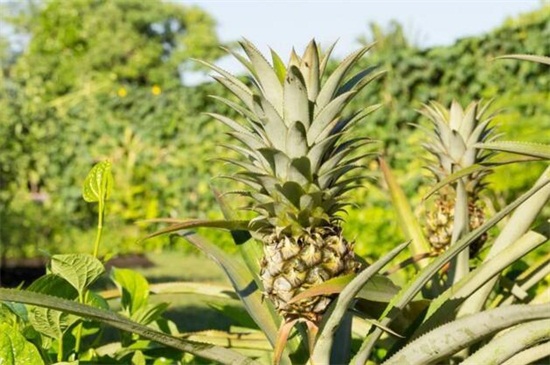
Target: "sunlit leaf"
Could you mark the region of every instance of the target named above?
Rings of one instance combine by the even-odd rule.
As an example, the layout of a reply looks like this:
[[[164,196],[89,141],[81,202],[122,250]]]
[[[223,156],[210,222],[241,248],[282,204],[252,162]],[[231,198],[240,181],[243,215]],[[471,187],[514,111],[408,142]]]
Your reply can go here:
[[[14,365],[27,364],[40,365],[44,363],[37,349],[34,344],[26,340],[21,332],[5,323],[0,323],[0,364],[5,365]]]
[[[111,170],[111,161],[103,161],[96,164],[91,170],[85,180],[83,185],[82,194],[85,201],[90,202],[98,202],[103,203],[108,199],[112,191],[113,181]]]
[[[51,269],[52,273],[58,275],[68,281],[80,294],[104,272],[104,266],[98,259],[88,254],[65,254],[61,255],[53,255],[51,262]]]

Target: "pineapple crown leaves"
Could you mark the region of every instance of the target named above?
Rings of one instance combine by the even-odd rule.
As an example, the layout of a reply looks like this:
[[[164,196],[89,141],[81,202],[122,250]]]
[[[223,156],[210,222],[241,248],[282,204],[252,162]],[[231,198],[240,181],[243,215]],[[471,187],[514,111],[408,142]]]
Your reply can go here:
[[[228,158],[222,160],[240,168],[231,178],[247,185],[255,205],[252,209],[261,214],[256,221],[268,222],[268,226],[289,225],[294,221],[304,228],[327,221],[334,221],[336,213],[342,211],[344,206],[341,195],[357,186],[361,177],[345,178],[352,171],[360,167],[359,160],[367,155],[356,152],[363,146],[373,141],[364,138],[346,139],[349,129],[381,106],[373,105],[347,118],[342,117],[343,110],[359,91],[383,73],[371,67],[350,76],[350,71],[360,58],[369,50],[370,46],[362,48],[345,58],[330,75],[324,75],[333,44],[323,56],[315,40],[311,41],[301,57],[293,50],[287,66],[276,52],[272,50],[270,63],[252,43],[245,39],[239,43],[245,55],[229,50],[248,70],[251,82],[247,84],[217,66],[202,62],[219,75],[213,77],[236,96],[240,103],[219,97],[213,97],[238,112],[238,120],[214,113],[207,114],[228,127],[230,136],[240,142],[240,146],[225,146],[240,155],[245,161]]]
[[[458,102],[453,101],[449,110],[439,103],[432,102],[421,111],[431,122],[431,128],[420,127],[429,134],[429,141],[423,144],[424,148],[436,158],[425,167],[435,175],[438,182],[459,170],[464,169],[483,162],[493,155],[493,152],[481,149],[477,147],[479,143],[491,142],[497,137],[491,124],[494,115],[485,116],[490,103],[472,102],[464,110]],[[481,180],[489,172],[485,171],[469,176],[471,189],[481,189]]]

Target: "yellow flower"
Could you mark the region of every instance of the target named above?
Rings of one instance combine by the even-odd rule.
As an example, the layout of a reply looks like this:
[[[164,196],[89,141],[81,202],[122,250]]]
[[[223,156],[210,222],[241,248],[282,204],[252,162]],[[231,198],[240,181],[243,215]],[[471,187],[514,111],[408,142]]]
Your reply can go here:
[[[118,89],[117,93],[119,97],[124,98],[128,94],[127,90],[123,87],[122,87]]]
[[[158,85],[154,85],[151,89],[151,93],[156,96],[156,95],[160,95],[162,91],[160,87]]]

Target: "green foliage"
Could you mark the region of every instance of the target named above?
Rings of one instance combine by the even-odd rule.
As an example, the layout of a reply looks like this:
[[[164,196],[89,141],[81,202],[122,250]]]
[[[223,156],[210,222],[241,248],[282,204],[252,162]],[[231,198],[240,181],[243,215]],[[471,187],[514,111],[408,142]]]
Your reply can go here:
[[[33,364],[40,365],[44,363],[36,347],[30,342],[25,339],[25,337],[14,328],[9,326],[6,322],[5,323],[0,324],[0,359],[2,359],[2,364],[8,365],[27,364]]]
[[[203,67],[190,61],[191,56],[212,62],[221,54],[213,20],[200,9],[158,1],[72,1],[50,0],[28,8],[20,5],[21,13],[7,19],[20,33],[30,35],[30,41],[20,54],[8,54],[1,58],[3,72],[0,77],[0,135],[4,136],[0,164],[0,210],[2,251],[5,256],[35,256],[42,249],[55,253],[73,251],[86,252],[86,246],[79,243],[95,234],[93,209],[80,200],[78,188],[85,173],[94,162],[108,159],[118,167],[114,174],[120,187],[111,198],[106,238],[115,243],[101,254],[157,249],[178,243],[160,238],[137,244],[137,240],[144,236],[144,225],[134,226],[134,221],[164,216],[174,217],[221,218],[208,185],[225,188],[230,182],[209,179],[225,174],[225,165],[210,162],[207,157],[219,154],[218,146],[226,140],[213,120],[202,112],[214,110],[208,95],[214,94],[232,100],[231,96],[214,83],[191,86],[180,86],[187,76],[186,71]],[[413,110],[433,98],[446,105],[454,96],[462,103],[477,98],[495,98],[493,109],[507,108],[496,120],[508,138],[534,142],[548,142],[540,131],[550,128],[550,99],[546,85],[550,82],[542,65],[505,59],[493,59],[506,53],[544,53],[550,31],[547,24],[550,8],[545,4],[538,10],[507,21],[500,27],[482,36],[465,38],[451,46],[419,49],[396,22],[387,28],[375,24],[362,42],[378,41],[367,62],[381,65],[388,72],[381,81],[374,81],[352,104],[351,112],[382,98],[383,107],[371,115],[369,123],[359,124],[356,133],[381,140],[406,196],[414,203],[419,202],[423,193],[422,161],[411,157],[419,155],[421,134],[408,125],[419,122],[420,115]],[[357,203],[346,218],[346,230],[360,253],[374,257],[403,240],[383,187],[366,182],[367,189],[354,195],[352,199]],[[515,165],[497,171],[489,180],[499,206],[517,196],[545,167],[539,163],[532,163],[533,168],[526,171]],[[207,232],[207,237],[225,247],[233,247],[230,240],[220,234]],[[231,108],[222,109],[216,102],[216,111],[231,116]],[[514,176],[513,186],[506,185],[509,174]],[[368,167],[373,176],[380,177],[375,168]]]

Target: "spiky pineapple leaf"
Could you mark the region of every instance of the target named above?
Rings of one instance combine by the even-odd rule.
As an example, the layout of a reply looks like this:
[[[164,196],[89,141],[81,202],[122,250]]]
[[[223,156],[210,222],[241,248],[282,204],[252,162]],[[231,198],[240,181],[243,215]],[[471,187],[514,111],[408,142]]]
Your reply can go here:
[[[272,58],[273,67],[281,84],[283,84],[286,76],[286,68],[284,63],[279,55],[272,49],[270,49],[270,51]]]
[[[237,294],[241,299],[248,312],[269,339],[272,345],[276,343],[278,318],[274,318],[271,312],[265,304],[261,293],[253,277],[249,271],[248,267],[234,257],[230,256],[218,247],[195,234],[188,234],[181,236],[206,254],[220,266],[229,278]]]
[[[550,340],[550,320],[539,320],[521,324],[511,329],[502,335],[494,339],[480,349],[461,363],[464,365],[491,364],[500,364],[517,354],[541,342]]]
[[[382,364],[384,365],[411,364],[419,364],[436,363],[479,341],[488,335],[523,322],[550,318],[550,303],[542,305],[517,305],[494,309],[461,318],[437,328],[410,343]],[[550,335],[550,326],[547,325],[547,321],[540,321],[546,324],[546,330]],[[480,361],[474,364],[486,364],[491,362]]]
[[[388,277],[381,275],[376,275],[369,279],[366,283],[360,290],[356,297],[367,300],[381,302],[388,302],[392,299],[394,295],[398,293],[399,289]],[[311,287],[295,296],[288,302],[289,304],[297,302],[304,299],[316,296],[338,294],[358,275],[355,274],[350,274],[330,279],[320,284]]]
[[[310,116],[308,95],[304,78],[298,67],[294,66],[290,66],[285,79],[283,92],[284,96],[283,103],[283,118],[290,128],[294,123],[299,122],[308,129],[310,122]]]
[[[510,59],[525,60],[533,62],[535,62],[543,64],[550,65],[550,57],[534,55],[522,54],[511,54],[509,55],[505,55],[496,57],[496,59]]]
[[[317,341],[311,357],[313,363],[324,364],[329,364],[332,347],[334,340],[334,336],[339,326],[342,319],[358,293],[368,280],[378,273],[387,264],[408,246],[409,242],[406,242],[393,249],[383,257],[357,275],[344,289],[337,298],[331,305],[332,310],[324,316],[321,324]]]
[[[59,298],[44,294],[25,291],[21,290],[0,288],[0,301],[6,301],[22,303],[43,307],[62,312],[94,320],[108,325],[146,338],[166,346],[190,353],[201,357],[229,365],[236,364],[248,365],[257,364],[254,360],[244,356],[235,351],[221,347],[203,343],[199,344],[169,335],[158,331],[150,327],[142,325],[112,311],[96,308],[91,306],[78,303],[74,301]]]
[[[351,91],[338,96],[331,100],[324,108],[319,110],[319,112],[314,115],[314,118],[307,132],[307,145],[312,147],[315,143],[319,143],[327,137],[326,133],[322,133],[325,131],[330,131],[337,122],[337,116],[341,114],[342,111],[349,101],[356,95],[356,91]]]
[[[547,242],[548,238],[548,231],[546,235],[531,231],[489,260],[484,262],[474,270],[469,273],[457,283],[448,289],[431,303],[428,309],[422,325],[415,333],[423,333],[447,321],[450,313],[454,313],[461,303],[492,278],[496,277],[506,268],[522,258],[528,253]]]
[[[146,236],[143,240],[174,232],[196,228],[215,228],[229,230],[248,230],[249,220],[218,220],[196,219],[182,220],[167,218],[168,219],[158,218],[159,219],[144,220],[139,222],[146,223],[161,222],[172,223],[171,225],[163,229],[157,231]]]
[[[269,101],[270,99],[273,105],[280,115],[283,115],[282,111],[283,101],[283,86],[279,80],[277,74],[270,64],[251,42],[245,39],[245,40],[239,43],[247,55],[255,72],[254,74],[263,91]]]
[[[518,353],[510,358],[506,361],[500,365],[521,365],[536,364],[540,360],[549,356],[550,356],[550,342],[542,342],[541,344],[533,346],[525,350]]]
[[[300,71],[304,77],[305,83],[307,87],[307,93],[308,99],[312,101],[316,99],[319,92],[320,82],[321,80],[320,67],[319,50],[315,41],[312,40],[307,46],[301,61],[300,64]]]
[[[324,85],[322,87],[316,100],[316,110],[323,110],[331,100],[333,100],[334,96],[337,92],[339,87],[351,68],[373,45],[372,44],[364,47],[354,52],[345,58],[328,78]],[[326,56],[321,63],[323,71],[326,65]]]
[[[522,142],[512,141],[495,141],[497,142],[477,143],[473,147],[479,148],[499,151],[540,158],[546,160],[550,160],[550,145],[539,143]]]
[[[420,255],[430,251],[431,247],[424,234],[421,226],[416,218],[404,192],[399,185],[389,166],[383,158],[379,158],[380,167],[389,190],[393,205],[395,208],[398,220],[401,228],[406,238],[412,240],[412,243],[410,247],[413,256]],[[419,268],[427,267],[428,261],[424,260],[414,262]]]
[[[509,164],[530,162],[535,161],[539,161],[540,159],[535,157],[531,157],[527,156],[527,157],[497,161],[487,161],[469,166],[469,167],[461,169],[447,176],[435,185],[424,195],[423,200],[427,199],[435,193],[445,186],[454,182],[463,177],[468,175],[475,174],[493,169],[493,168]]]
[[[403,309],[422,289],[435,274],[448,262],[477,239],[532,196],[550,183],[549,178],[534,186],[500,211],[481,226],[467,234],[418,273],[416,277],[403,288],[394,298],[381,316],[381,324],[388,325],[396,316],[398,311],[392,309]],[[353,360],[361,363],[366,362],[375,344],[383,332],[376,328],[370,335],[365,338],[361,347]]]

